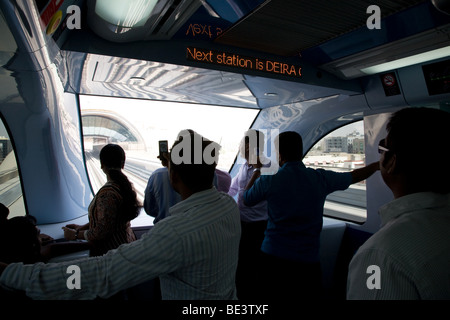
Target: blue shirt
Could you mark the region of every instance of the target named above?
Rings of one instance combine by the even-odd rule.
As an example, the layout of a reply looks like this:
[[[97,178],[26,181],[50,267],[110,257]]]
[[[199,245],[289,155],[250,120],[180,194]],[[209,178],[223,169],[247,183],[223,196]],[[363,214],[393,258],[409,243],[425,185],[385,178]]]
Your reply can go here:
[[[167,167],[163,167],[154,171],[149,178],[145,191],[144,204],[143,204],[145,212],[149,215],[155,218],[153,222],[155,224],[169,215],[169,208],[181,201],[181,197],[172,187],[170,181],[169,172]],[[213,183],[218,191],[227,193],[231,183],[231,177],[229,173],[217,169],[216,168]]]
[[[219,192],[214,188],[196,193],[172,207],[170,211],[171,215],[162,220],[140,239],[129,244],[122,245],[117,249],[111,250],[103,256],[58,263],[26,265],[19,263],[10,264],[4,271],[0,278],[0,284],[8,288],[13,288],[26,291],[27,295],[34,299],[93,299],[97,297],[108,297],[119,291],[159,276],[160,278],[162,298],[179,300],[216,299],[236,299],[235,277],[241,231],[238,207],[231,196]],[[67,284],[71,273],[66,273],[70,265],[78,266],[81,288],[69,290]]]
[[[150,177],[147,186],[145,190],[144,207],[145,212],[149,215],[155,217],[154,224],[168,216],[169,208],[181,201],[181,197],[172,187],[170,181],[168,169],[167,167],[163,167],[154,171]]]
[[[307,262],[319,262],[320,235],[323,221],[323,207],[327,195],[337,190],[343,190],[349,187],[352,181],[351,172],[341,173],[320,169],[306,168],[302,161],[285,163],[275,175],[264,175],[257,179],[251,189],[245,192],[244,200],[247,205],[254,205],[266,199],[268,204],[268,224],[261,250],[266,253],[286,259]]]

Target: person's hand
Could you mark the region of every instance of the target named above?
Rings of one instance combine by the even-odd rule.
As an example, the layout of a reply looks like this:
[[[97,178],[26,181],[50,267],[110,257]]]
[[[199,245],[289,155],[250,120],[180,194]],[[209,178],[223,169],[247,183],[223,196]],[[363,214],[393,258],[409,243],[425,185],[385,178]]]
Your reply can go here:
[[[164,152],[160,155],[162,156],[158,155],[157,157],[161,162],[161,163],[164,167],[168,167],[169,159],[170,161],[169,157],[169,153],[168,152]]]
[[[253,166],[256,170],[257,167],[258,169],[262,168],[263,165],[261,161],[260,162],[260,158],[258,155],[256,164],[253,164]]]
[[[76,240],[76,231],[77,230],[66,227],[62,227],[62,228],[64,231],[64,238],[67,240]]]
[[[81,226],[77,224],[67,224],[66,227],[71,229],[75,229],[76,230],[81,228]]]
[[[50,236],[46,234],[41,234],[43,233],[39,234],[39,237],[42,245],[44,246],[49,243],[53,241],[55,241],[53,240],[55,239]]]

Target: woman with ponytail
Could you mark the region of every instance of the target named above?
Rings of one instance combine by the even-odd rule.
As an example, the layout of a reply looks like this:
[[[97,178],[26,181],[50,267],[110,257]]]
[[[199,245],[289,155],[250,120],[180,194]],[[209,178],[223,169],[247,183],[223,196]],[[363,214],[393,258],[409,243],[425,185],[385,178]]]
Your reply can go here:
[[[85,225],[80,226],[74,224],[70,224],[64,227],[64,235],[67,240],[85,239],[90,243],[90,256],[100,256],[124,243],[128,243],[137,240],[131,228],[130,221],[137,217],[141,207],[137,199],[136,193],[127,177],[122,172],[125,162],[125,152],[119,145],[113,144],[108,144],[101,149],[100,154],[100,159],[101,167],[107,178],[107,182],[99,190],[89,206],[89,222]]]

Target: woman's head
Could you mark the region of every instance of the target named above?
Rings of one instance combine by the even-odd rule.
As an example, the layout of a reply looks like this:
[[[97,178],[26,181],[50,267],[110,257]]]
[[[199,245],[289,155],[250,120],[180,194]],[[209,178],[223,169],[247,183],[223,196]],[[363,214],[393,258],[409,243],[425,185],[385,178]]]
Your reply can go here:
[[[124,166],[126,157],[123,148],[116,144],[107,144],[101,149],[100,154],[100,160],[102,168],[113,169],[122,169]]]
[[[124,167],[126,156],[123,148],[116,144],[107,144],[100,150],[100,160],[103,171],[107,174],[108,180],[117,184],[123,197],[122,210],[124,221],[128,221],[137,217],[140,211],[141,206],[137,198],[137,194],[128,178],[121,171]]]

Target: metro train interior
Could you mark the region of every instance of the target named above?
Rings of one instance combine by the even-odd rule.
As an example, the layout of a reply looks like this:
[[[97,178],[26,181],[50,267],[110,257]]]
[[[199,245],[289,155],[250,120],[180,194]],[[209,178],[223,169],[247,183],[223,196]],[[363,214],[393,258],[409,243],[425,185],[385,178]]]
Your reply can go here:
[[[11,216],[30,214],[36,217],[40,230],[56,239],[63,239],[62,226],[70,223],[85,224],[88,220],[87,211],[94,194],[104,182],[98,159],[98,150],[107,143],[119,143],[127,153],[125,172],[133,183],[141,200],[149,175],[162,165],[157,158],[159,140],[173,141],[180,130],[191,128],[222,145],[219,167],[235,176],[242,162],[238,152],[239,141],[248,128],[261,129],[267,136],[266,156],[270,159],[274,134],[285,131],[297,131],[304,139],[304,163],[308,166],[346,172],[378,160],[377,142],[386,136],[385,126],[390,114],[405,107],[428,107],[450,111],[450,1],[344,0],[340,1],[266,0],[160,0],[149,1],[87,0],[1,0],[0,5],[0,112],[1,118],[0,201],[9,208]],[[328,299],[344,299],[348,264],[356,249],[381,226],[377,209],[394,198],[378,173],[345,191],[330,194],[325,205],[321,245],[323,280]],[[131,223],[135,233],[140,236],[152,227],[154,220],[143,212]],[[430,151],[429,165],[441,165],[445,146],[440,150]],[[54,260],[77,258],[88,254],[81,251]]]

